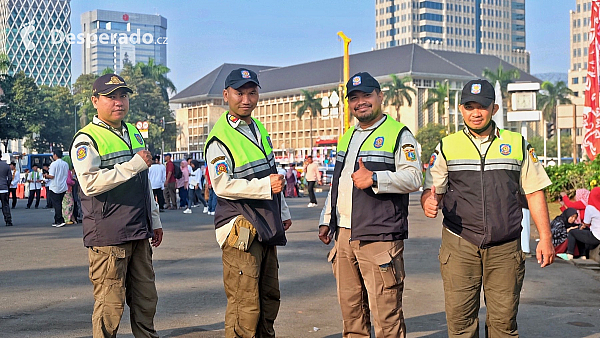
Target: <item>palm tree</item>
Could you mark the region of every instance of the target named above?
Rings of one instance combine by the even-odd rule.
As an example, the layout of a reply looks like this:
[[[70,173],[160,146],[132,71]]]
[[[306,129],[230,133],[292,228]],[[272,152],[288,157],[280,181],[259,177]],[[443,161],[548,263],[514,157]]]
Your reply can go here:
[[[559,81],[554,84],[548,81],[544,81],[541,85],[540,95],[538,95],[538,107],[540,107],[545,121],[552,121],[556,124],[556,109],[559,104],[570,104],[572,103],[568,96],[574,94],[572,90],[568,88],[564,81]]]
[[[313,146],[313,132],[312,134],[313,126],[313,118],[320,114],[322,108],[321,104],[320,99],[316,98],[318,91],[309,91],[304,89],[300,91],[305,100],[300,100],[293,103],[293,107],[297,107],[298,108],[296,116],[301,119],[306,112],[309,111],[310,125],[310,148],[314,147]]]
[[[394,74],[390,74],[392,81],[387,83],[383,83],[384,95],[384,101],[385,105],[393,105],[396,111],[396,120],[400,122],[400,115],[399,111],[400,107],[404,105],[405,99],[408,106],[412,106],[412,99],[410,93],[416,95],[417,91],[413,88],[405,84],[412,81],[411,76],[406,76],[400,79]]]
[[[6,54],[0,54],[0,73],[5,73],[12,68],[13,65],[12,64],[10,61],[10,60]]]
[[[449,104],[450,106],[454,105],[454,101],[455,97],[449,90],[449,82],[440,83],[434,88],[429,90],[429,97],[425,103],[425,106],[428,108],[437,103],[437,110],[438,116],[445,116],[445,101],[447,96],[449,96]],[[449,128],[450,121],[445,121],[447,122]]]
[[[515,80],[520,78],[520,74],[519,70],[515,68],[507,71],[503,69],[502,63],[501,63],[495,71],[485,68],[482,75],[494,86],[495,86],[497,80],[500,83],[502,95],[502,99],[505,107],[510,108],[511,102],[508,98],[507,85]]]
[[[161,93],[165,101],[169,102],[168,91],[166,90],[171,90],[172,92],[176,92],[176,88],[173,83],[166,75],[166,74],[170,72],[169,68],[161,64],[155,64],[153,58],[150,58],[147,64],[140,62],[137,63],[134,68],[140,70],[144,76],[149,78],[155,81],[161,89]]]

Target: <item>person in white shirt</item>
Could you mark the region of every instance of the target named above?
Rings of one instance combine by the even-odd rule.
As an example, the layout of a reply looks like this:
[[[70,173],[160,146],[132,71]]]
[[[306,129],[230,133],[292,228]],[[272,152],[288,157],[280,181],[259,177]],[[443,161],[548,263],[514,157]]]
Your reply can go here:
[[[557,256],[567,260],[573,259],[575,247],[578,247],[580,255],[585,259],[590,250],[600,245],[600,212],[598,209],[600,206],[600,187],[595,187],[590,191],[590,195],[588,201],[589,204],[586,207],[582,226],[578,229],[567,229],[568,234],[567,235],[568,245],[566,254],[558,254]]]
[[[68,188],[67,183],[67,178],[69,169],[69,165],[64,161],[62,159],[62,148],[55,148],[53,151],[53,157],[54,161],[50,165],[48,174],[44,174],[44,178],[48,178],[52,180],[48,188],[47,193],[55,211],[53,227],[61,227],[66,224],[62,214],[62,201]]]
[[[20,174],[18,170],[16,168],[16,163],[11,161],[10,166],[12,174],[12,181],[10,182],[9,193],[12,198],[12,209],[16,208],[17,198],[16,192],[20,179]]]
[[[208,213],[208,205],[204,198],[201,184],[203,175],[202,169],[198,161],[194,160],[190,160],[191,165],[189,166],[190,170],[189,182],[188,193],[188,200],[190,206],[194,206],[194,196],[203,204],[204,208],[203,213]],[[187,214],[193,213],[189,207],[183,212]]]
[[[42,181],[42,175],[43,174],[39,173],[37,164],[33,164],[31,172],[28,173],[26,183],[30,184],[29,185],[29,194],[26,209],[29,209],[31,206],[35,195],[36,200],[35,207],[37,209],[39,205],[41,193]]]
[[[163,191],[166,178],[166,167],[160,163],[160,155],[153,156],[153,163],[148,170],[149,179],[151,184],[152,191],[155,199],[158,203],[160,212],[164,211],[164,203],[165,203]]]
[[[305,179],[306,179],[308,187],[307,187],[310,200],[308,207],[313,207],[317,206],[317,200],[315,195],[314,188],[316,183],[322,184],[321,179],[321,173],[318,169],[318,163],[313,161],[312,155],[306,158],[305,164],[304,171],[303,169]]]

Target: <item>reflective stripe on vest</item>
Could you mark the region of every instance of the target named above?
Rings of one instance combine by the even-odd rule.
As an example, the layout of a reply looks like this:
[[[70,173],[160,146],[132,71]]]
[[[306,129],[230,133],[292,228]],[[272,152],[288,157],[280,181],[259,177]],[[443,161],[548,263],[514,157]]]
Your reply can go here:
[[[125,124],[127,128],[131,147],[118,135],[106,127],[96,124],[90,123],[79,131],[88,135],[95,141],[95,145],[99,153],[101,161],[100,168],[110,168],[117,164],[129,161],[138,151],[146,149],[144,140],[137,128],[131,124],[127,123]]]
[[[261,140],[264,152],[254,142],[231,126],[227,120],[228,112],[225,112],[215,124],[208,137],[208,141],[203,152],[206,152],[206,148],[213,138],[220,140],[222,144],[226,146],[232,157],[233,164],[232,173],[233,177],[237,179],[251,179],[256,177],[261,178],[271,174],[271,168],[275,166],[275,159],[269,139],[268,133],[260,121],[253,119],[261,135]],[[236,144],[235,147],[228,146]],[[257,177],[266,174],[265,176]]]

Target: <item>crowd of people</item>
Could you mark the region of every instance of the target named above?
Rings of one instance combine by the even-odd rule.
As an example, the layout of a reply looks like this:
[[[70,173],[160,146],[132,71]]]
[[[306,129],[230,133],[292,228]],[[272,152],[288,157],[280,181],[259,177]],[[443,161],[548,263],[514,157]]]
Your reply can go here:
[[[425,216],[434,218],[443,213],[442,242],[438,256],[444,289],[448,337],[479,337],[480,294],[483,287],[487,309],[486,334],[495,337],[518,337],[517,315],[525,269],[525,249],[522,244],[523,195],[540,236],[536,249],[537,262],[542,268],[553,263],[556,248],[566,243],[565,260],[586,254],[591,247],[600,243],[600,188],[578,192],[575,203],[563,196],[565,211],[550,224],[544,190],[551,183],[532,148],[520,134],[498,128],[491,118],[498,110],[493,85],[482,79],[467,82],[462,91],[460,107],[466,129],[441,139],[430,159],[424,179],[416,140],[408,127],[382,113],[383,95],[378,81],[367,72],[356,73],[346,84],[349,111],[359,121],[339,139],[331,187],[314,234],[325,244],[334,243],[327,260],[332,264],[342,316],[343,337],[370,337],[372,322],[376,337],[407,337],[401,298],[404,290],[404,239],[408,238],[409,193],[423,189],[420,202]],[[231,71],[224,83],[223,98],[229,108],[213,126],[204,149],[205,164],[191,158],[174,163],[171,154],[152,156],[137,127],[123,121],[129,109],[129,94],[134,91],[116,74],[102,75],[93,84],[91,101],[98,114],[76,134],[66,162],[61,149],[53,149],[53,161],[47,169],[34,169],[21,180],[29,185],[28,207],[38,207],[41,185],[47,186],[48,200],[55,211],[53,227],[61,227],[70,222],[83,222],[83,245],[88,249],[89,273],[95,300],[91,323],[94,337],[116,337],[125,303],[129,304],[131,330],[135,337],[159,337],[153,324],[158,298],[152,261],[152,248],[161,245],[164,236],[159,211],[180,209],[187,215],[199,204],[214,218],[216,240],[222,251],[223,280],[227,301],[224,324],[226,337],[275,337],[274,325],[280,306],[277,247],[287,245],[286,232],[293,223],[285,197],[298,197],[298,173],[294,166],[278,171],[268,130],[252,114],[258,103],[260,86],[256,72],[242,68]],[[6,226],[12,225],[8,197],[19,173],[0,161],[0,196]],[[322,180],[317,164],[309,156],[303,169],[310,199],[309,208],[317,205],[313,187]]]

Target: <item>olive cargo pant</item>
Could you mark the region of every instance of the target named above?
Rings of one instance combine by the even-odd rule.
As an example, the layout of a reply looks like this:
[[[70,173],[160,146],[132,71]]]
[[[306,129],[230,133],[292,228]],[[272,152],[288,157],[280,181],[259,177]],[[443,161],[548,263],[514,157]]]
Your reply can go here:
[[[351,229],[338,228],[336,241],[334,247],[330,252],[329,259],[333,264],[333,270],[337,283],[338,300],[341,307],[343,322],[343,337],[347,338],[370,337],[371,328],[370,311],[374,322],[375,334],[377,338],[397,338],[406,336],[406,328],[403,315],[402,304],[402,296],[405,277],[403,255],[404,246],[402,240],[386,242],[370,242],[350,241]]]
[[[148,240],[136,240],[122,245],[99,247],[90,247],[88,251],[89,263],[89,277],[93,285],[95,302],[92,320],[94,338],[107,337],[116,337],[117,332],[123,312],[125,300],[130,308],[130,317],[132,333],[136,337],[158,337],[154,327],[153,320],[158,299],[155,283],[155,277],[152,265],[152,250]]]
[[[278,276],[278,264],[276,247],[264,245],[256,239],[251,242],[247,251],[243,251],[233,247],[226,241],[222,249],[223,275],[225,292],[228,300],[225,318],[225,337],[259,338],[276,337],[273,326],[279,310],[280,300],[280,294]],[[238,219],[242,219],[247,222],[243,217],[239,215]]]
[[[517,324],[516,320],[521,290],[525,273],[524,254],[521,249],[520,239],[484,249],[472,244],[444,228],[442,232],[442,242],[439,255],[440,268],[444,286],[446,315],[449,337],[479,337],[479,327],[478,314],[480,306],[480,291],[483,283],[485,304],[487,308],[486,325],[486,337],[494,338],[503,337],[518,337]]]

